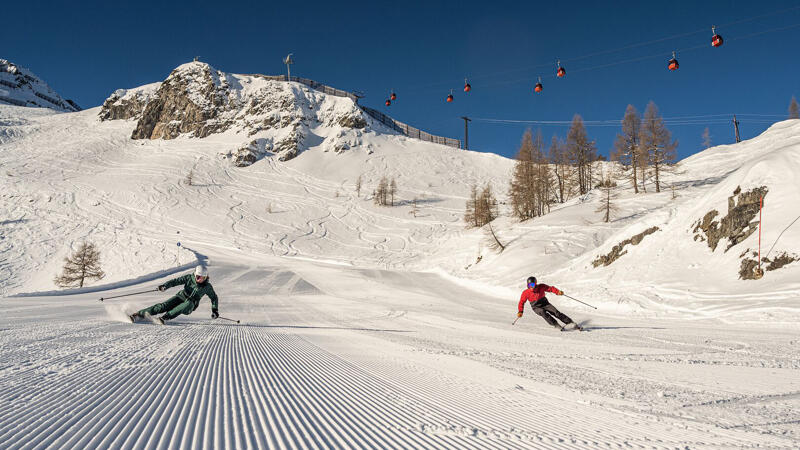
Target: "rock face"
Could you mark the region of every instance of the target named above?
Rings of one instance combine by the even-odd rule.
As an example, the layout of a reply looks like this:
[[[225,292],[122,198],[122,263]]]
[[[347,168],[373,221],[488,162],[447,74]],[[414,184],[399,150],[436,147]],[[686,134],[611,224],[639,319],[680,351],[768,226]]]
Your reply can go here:
[[[64,112],[73,112],[82,110],[73,100],[65,100],[42,80],[29,70],[4,59],[0,59],[0,104],[9,104],[19,106],[48,108]]]
[[[100,113],[101,120],[137,119],[131,139],[172,139],[182,136],[202,138],[219,133],[241,134],[247,140],[235,149],[227,152],[234,164],[243,168],[268,154],[276,154],[281,162],[291,159],[307,148],[307,142],[324,143],[324,150],[344,151],[360,141],[354,132],[368,127],[368,118],[351,99],[326,95],[300,84],[275,81],[259,75],[237,75],[221,72],[204,63],[194,62],[177,67],[163,82],[127,91],[117,91],[106,100]]]
[[[695,234],[694,239],[707,242],[712,251],[716,249],[721,239],[727,239],[728,244],[725,250],[727,252],[732,247],[744,240],[757,230],[758,221],[753,221],[759,211],[760,198],[767,196],[768,189],[764,186],[743,193],[739,187],[733,192],[733,196],[728,198],[728,214],[718,221],[714,219],[720,214],[715,210],[711,210],[701,219],[697,221],[693,230]]]
[[[770,260],[768,257],[762,257],[761,261],[763,270],[759,270],[758,263],[758,252],[748,250],[741,255],[742,259],[739,274],[739,279],[750,280],[756,280],[764,277],[764,270],[771,271],[779,269],[793,262],[800,260],[800,256],[784,252]],[[749,252],[752,257],[745,257]]]
[[[638,245],[643,240],[645,236],[652,234],[659,230],[659,227],[654,226],[615,245],[609,253],[605,255],[601,255],[596,259],[592,263],[595,268],[601,265],[608,266],[622,256],[628,252],[624,248],[628,245]]]
[[[153,98],[155,92],[161,84],[159,82],[139,88],[130,90],[120,89],[114,92],[103,104],[99,116],[101,120],[117,120],[140,119],[148,102]]]

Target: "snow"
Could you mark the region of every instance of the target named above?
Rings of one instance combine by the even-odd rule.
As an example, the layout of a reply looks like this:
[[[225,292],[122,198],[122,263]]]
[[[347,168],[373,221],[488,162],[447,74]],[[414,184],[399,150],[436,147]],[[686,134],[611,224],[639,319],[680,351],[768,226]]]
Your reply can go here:
[[[36,108],[0,106],[0,288],[3,294],[0,321],[0,439],[3,448],[583,448],[617,446],[648,448],[793,448],[800,444],[799,262],[765,274],[761,280],[738,280],[739,254],[757,248],[757,232],[727,252],[693,240],[692,225],[712,208],[724,214],[733,191],[766,185],[761,251],[800,253],[800,225],[789,226],[800,213],[800,120],[780,122],[755,139],[698,153],[665,180],[677,190],[637,195],[621,187],[617,216],[608,224],[599,220],[597,191],[554,206],[551,214],[521,223],[504,215],[493,226],[509,247],[499,254],[487,248],[483,231],[463,228],[464,205],[472,183],[505,192],[514,162],[496,155],[459,150],[406,138],[374,125],[354,132],[327,119],[355,108],[350,99],[329,97],[299,85],[219,72],[213,82],[235,84],[237,96],[303,96],[295,106],[325,120],[305,130],[316,136],[296,158],[282,163],[271,153],[247,168],[234,167],[225,154],[243,143],[239,129],[199,139],[183,136],[170,140],[130,140],[136,120],[98,120],[99,107],[67,115]],[[178,289],[98,302],[99,298],[145,291],[189,269],[199,260],[208,264],[223,316],[243,322],[211,321],[209,302],[163,326],[125,323],[125,314],[166,299]],[[589,331],[557,333],[527,307],[524,316],[512,327],[522,283],[529,274],[599,308],[595,310],[563,297],[548,296],[553,303]],[[56,292],[52,280],[71,248],[87,238],[99,246],[106,277],[82,289]],[[608,267],[593,268],[591,262],[616,244],[652,226],[661,228]],[[399,193],[395,207],[374,206],[370,195],[382,176],[396,177]],[[154,95],[157,84],[118,92],[117,97]],[[349,149],[335,153],[329,139],[350,140]],[[354,191],[357,177],[362,176],[362,193]],[[193,186],[182,183],[192,169]],[[416,197],[420,213],[409,214]],[[193,62],[175,70],[197,70]]]

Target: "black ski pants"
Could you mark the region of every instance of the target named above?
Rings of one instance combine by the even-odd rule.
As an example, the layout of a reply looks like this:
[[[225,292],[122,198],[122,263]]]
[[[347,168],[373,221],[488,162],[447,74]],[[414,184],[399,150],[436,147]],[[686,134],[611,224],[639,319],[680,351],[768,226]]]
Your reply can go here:
[[[546,322],[552,326],[559,326],[555,319],[562,321],[566,325],[574,322],[571,318],[561,312],[551,304],[549,302],[545,296],[532,305],[533,311],[537,314],[543,317]]]

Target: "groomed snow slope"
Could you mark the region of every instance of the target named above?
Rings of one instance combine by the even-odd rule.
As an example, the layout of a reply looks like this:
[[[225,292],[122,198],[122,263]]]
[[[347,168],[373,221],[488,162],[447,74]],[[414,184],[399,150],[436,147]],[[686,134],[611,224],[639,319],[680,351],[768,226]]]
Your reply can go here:
[[[275,257],[252,259],[233,251],[217,253],[210,267],[223,315],[243,320],[244,324],[210,320],[207,299],[192,316],[182,316],[165,326],[122,323],[122,314],[167,297],[157,294],[97,302],[98,295],[5,299],[0,320],[0,342],[5,350],[0,370],[0,440],[5,448],[464,448],[487,449],[538,448],[790,448],[797,445],[800,402],[799,351],[796,331],[717,326],[709,322],[652,321],[593,319],[586,332],[557,333],[532,314],[511,327],[507,305],[431,274],[351,268]],[[158,281],[102,294],[106,296],[140,291],[155,285]],[[562,309],[581,320],[587,316],[562,305]]]

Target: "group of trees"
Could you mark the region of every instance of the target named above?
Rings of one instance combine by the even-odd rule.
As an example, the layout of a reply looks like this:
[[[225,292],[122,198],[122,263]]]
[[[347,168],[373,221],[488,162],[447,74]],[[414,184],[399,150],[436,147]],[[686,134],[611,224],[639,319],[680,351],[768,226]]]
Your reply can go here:
[[[603,188],[603,206],[597,210],[603,213],[603,219],[608,222],[614,210],[613,202],[617,183],[612,173],[598,174],[600,166],[597,162],[605,159],[597,153],[596,143],[589,138],[582,117],[576,113],[565,140],[554,135],[547,149],[540,130],[535,134],[529,129],[523,134],[509,186],[508,195],[513,216],[521,220],[531,219],[548,213],[552,204],[561,203],[577,195],[584,195],[594,188]],[[621,131],[617,136],[612,154],[612,158],[622,170],[622,177],[628,180],[636,193],[645,192],[648,183],[654,186],[656,192],[661,192],[664,183],[663,176],[673,168],[676,160],[677,141],[673,140],[655,103],[650,101],[642,117],[633,105],[628,105],[621,123]],[[489,206],[497,204],[488,185],[479,194],[475,185],[466,206],[465,221],[470,227],[480,227],[497,217],[497,211]]]
[[[394,176],[390,180],[385,176],[381,178],[377,187],[373,193],[373,199],[376,204],[382,206],[394,206],[394,200],[397,190],[397,185]],[[360,191],[360,182],[358,187]]]
[[[629,179],[635,193],[646,192],[646,184],[648,175],[652,177],[656,192],[661,192],[664,173],[669,171],[673,167],[676,160],[676,150],[678,142],[672,140],[671,133],[666,127],[655,103],[651,101],[645,110],[644,117],[640,117],[638,112],[634,106],[628,105],[622,121],[622,128],[615,141],[611,159],[620,164],[621,168]]]

